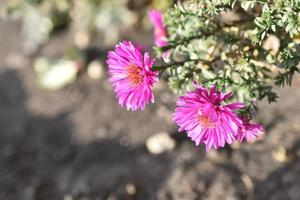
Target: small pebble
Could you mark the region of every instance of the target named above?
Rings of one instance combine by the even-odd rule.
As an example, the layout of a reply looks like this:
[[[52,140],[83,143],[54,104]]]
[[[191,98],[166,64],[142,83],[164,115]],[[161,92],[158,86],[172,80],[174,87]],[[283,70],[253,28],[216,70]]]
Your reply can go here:
[[[146,146],[148,150],[151,154],[160,154],[166,151],[173,150],[176,144],[175,141],[171,138],[169,134],[165,132],[160,132],[148,138],[146,142]]]
[[[92,79],[99,79],[103,78],[104,74],[104,67],[102,63],[98,61],[94,61],[92,62],[88,65],[87,72],[88,76]]]
[[[279,148],[272,153],[274,159],[280,162],[286,162],[290,160],[291,158],[288,154],[287,150],[284,147],[280,146],[279,147]]]
[[[136,194],[136,188],[134,184],[130,183],[129,183],[127,184],[126,185],[126,192],[130,195],[132,196]]]
[[[63,200],[73,200],[73,198],[70,194],[66,194],[63,198]]]
[[[90,40],[89,35],[86,31],[79,31],[75,34],[74,39],[76,46],[82,49],[86,48],[89,44]]]

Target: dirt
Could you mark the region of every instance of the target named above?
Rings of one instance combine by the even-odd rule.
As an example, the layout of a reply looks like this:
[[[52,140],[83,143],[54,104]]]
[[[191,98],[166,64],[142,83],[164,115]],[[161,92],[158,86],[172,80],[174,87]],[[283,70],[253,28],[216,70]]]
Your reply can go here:
[[[254,144],[235,145],[219,150],[206,153],[203,146],[197,147],[181,133],[177,133],[176,126],[172,123],[171,118],[176,98],[167,88],[165,82],[161,82],[155,90],[158,102],[147,107],[145,111],[131,112],[119,107],[111,88],[107,82],[107,77],[96,81],[90,79],[83,73],[76,82],[62,90],[52,92],[41,90],[37,87],[32,66],[32,57],[24,55],[22,48],[22,38],[19,23],[0,22],[0,169],[0,200],[62,200],[143,199],[179,200],[208,199],[216,200],[223,199],[272,199],[277,200],[300,199],[300,91],[300,80],[297,76],[293,86],[277,90],[281,98],[278,104],[269,105],[263,102],[258,105],[261,109],[255,119],[266,126],[266,135]],[[175,149],[159,155],[152,155],[146,150],[145,142],[148,137],[160,131],[168,132],[177,143]],[[67,35],[59,34],[48,45],[42,48],[40,54],[46,55],[59,54],[65,49],[62,43]]]

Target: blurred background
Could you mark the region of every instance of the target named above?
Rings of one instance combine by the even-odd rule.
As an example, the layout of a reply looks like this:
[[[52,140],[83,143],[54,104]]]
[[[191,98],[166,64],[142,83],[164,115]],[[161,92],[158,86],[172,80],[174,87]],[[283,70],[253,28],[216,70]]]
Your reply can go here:
[[[206,153],[203,145],[198,147],[177,130],[171,119],[177,97],[168,89],[166,81],[162,79],[155,87],[156,103],[148,106],[145,111],[132,112],[120,108],[108,80],[105,62],[107,51],[113,49],[114,44],[121,40],[126,39],[141,43],[147,51],[151,51],[153,46],[152,29],[146,13],[152,8],[164,9],[173,4],[171,0],[1,0],[0,5],[0,192],[0,200],[80,200],[159,199],[163,200],[230,199],[284,199],[300,199],[300,78],[296,76],[292,87],[277,88],[280,98],[278,104],[268,105],[265,101],[259,104],[260,110],[255,119],[266,127],[266,135],[253,144],[235,144],[220,150]]]

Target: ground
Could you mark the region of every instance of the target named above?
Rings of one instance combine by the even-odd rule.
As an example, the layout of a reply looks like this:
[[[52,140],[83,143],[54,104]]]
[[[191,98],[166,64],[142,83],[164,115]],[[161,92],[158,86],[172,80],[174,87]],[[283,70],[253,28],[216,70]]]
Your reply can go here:
[[[176,131],[177,127],[171,122],[171,115],[176,98],[167,88],[165,83],[161,82],[155,91],[158,100],[156,104],[148,106],[144,112],[131,112],[119,107],[106,77],[100,80],[92,80],[83,73],[76,82],[62,90],[49,92],[39,89],[35,83],[35,78],[32,66],[32,57],[24,55],[22,48],[22,38],[19,23],[1,22],[0,27],[0,175],[0,200],[58,200],[143,199],[177,200],[210,199],[258,199],[295,200],[300,199],[300,105],[300,78],[297,76],[292,87],[276,89],[280,94],[279,104],[268,105],[265,101],[259,104],[260,110],[255,119],[266,127],[266,135],[254,144],[234,145],[221,150],[206,152],[203,146],[197,147],[182,134]],[[147,138],[159,132],[168,132],[176,142],[176,147],[172,150],[159,155],[150,154],[145,145]],[[38,53],[44,55],[59,55],[64,49],[62,41],[66,41],[67,35],[61,33]]]

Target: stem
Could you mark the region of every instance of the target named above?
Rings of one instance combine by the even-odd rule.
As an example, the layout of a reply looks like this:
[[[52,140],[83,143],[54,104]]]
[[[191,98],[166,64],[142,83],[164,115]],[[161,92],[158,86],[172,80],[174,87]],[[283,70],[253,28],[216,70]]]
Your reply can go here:
[[[164,52],[170,49],[177,47],[179,45],[181,45],[186,44],[195,39],[198,39],[204,37],[210,36],[212,34],[207,33],[202,31],[201,33],[190,37],[182,38],[179,42],[175,41],[173,42],[171,41],[170,40],[169,45],[162,47],[161,48],[162,51]]]
[[[167,63],[161,64],[163,65],[153,66],[152,69],[154,71],[164,70],[166,69],[173,66],[183,65],[188,62],[198,62],[198,61],[203,63],[206,64],[210,65],[213,62],[211,61],[210,61],[202,59],[198,58],[200,59],[192,59],[179,62]]]

